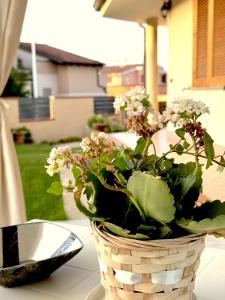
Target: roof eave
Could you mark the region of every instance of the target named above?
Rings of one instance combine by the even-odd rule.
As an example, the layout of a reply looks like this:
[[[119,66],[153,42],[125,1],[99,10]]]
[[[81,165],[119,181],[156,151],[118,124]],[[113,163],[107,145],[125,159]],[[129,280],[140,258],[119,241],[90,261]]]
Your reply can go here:
[[[102,67],[105,65],[100,63],[99,64],[83,63],[66,62],[65,62],[61,62],[63,63],[57,63],[61,65],[66,65],[70,66],[74,65],[78,66],[93,67]]]
[[[94,5],[93,3],[94,8],[98,11],[100,11],[106,1],[107,0],[95,0]]]

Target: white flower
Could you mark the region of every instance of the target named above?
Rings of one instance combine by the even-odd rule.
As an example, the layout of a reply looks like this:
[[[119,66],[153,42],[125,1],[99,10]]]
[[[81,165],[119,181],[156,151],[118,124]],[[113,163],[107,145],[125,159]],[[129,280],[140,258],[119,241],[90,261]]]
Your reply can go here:
[[[97,137],[101,139],[107,139],[108,137],[108,135],[104,132],[100,132]]]
[[[203,114],[208,113],[209,113],[209,108],[203,102],[194,100],[194,99],[188,96],[183,95],[183,96],[178,97],[172,102],[168,103],[166,110],[163,113],[164,117],[169,121],[173,122],[176,126],[182,127],[186,124],[188,119],[192,119],[198,117]]]
[[[92,140],[98,145],[102,142],[103,143],[107,144],[108,142],[108,135],[106,133],[102,132],[100,132],[97,136],[93,136]]]
[[[84,137],[86,138],[83,138],[80,144],[81,149],[85,152],[87,152],[91,150],[91,139],[88,137]]]
[[[149,113],[147,117],[148,122],[150,126],[160,127],[159,128],[159,129],[163,129],[165,124],[166,122],[167,124],[167,118],[163,115],[157,112],[152,112],[154,113]]]
[[[121,95],[121,96],[116,98],[113,104],[116,114],[117,113],[124,109],[125,108],[127,103],[126,104],[126,100],[127,100],[125,95]]]
[[[209,108],[201,101],[197,101],[190,97],[186,96],[181,96],[177,98],[173,102],[168,104],[168,109],[174,113],[176,114],[180,114],[185,113],[190,117],[194,114],[200,115],[205,113],[209,113]]]
[[[59,167],[57,163],[53,163],[53,164],[48,165],[50,166],[46,166],[47,170],[46,171],[50,177],[51,176],[52,176],[56,173],[60,172],[61,169]]]
[[[47,170],[47,173],[51,176],[52,176],[56,173],[59,173],[65,165],[70,165],[73,159],[72,148],[68,146],[64,146],[64,147],[53,148],[50,153],[49,157],[47,160],[48,166],[46,166]]]
[[[138,86],[128,91],[124,94],[119,97],[116,98],[114,102],[114,108],[116,113],[126,110],[128,112],[128,116],[130,117],[139,115],[143,114],[147,111],[149,111],[151,104],[150,106],[149,96],[145,94],[145,89],[142,87]]]
[[[149,125],[153,126],[157,126],[158,124],[158,117],[157,113],[149,113],[147,117],[147,122],[148,120]]]
[[[142,103],[140,102],[132,102],[127,105],[127,113],[128,117],[138,116],[143,114],[145,110],[145,109]]]

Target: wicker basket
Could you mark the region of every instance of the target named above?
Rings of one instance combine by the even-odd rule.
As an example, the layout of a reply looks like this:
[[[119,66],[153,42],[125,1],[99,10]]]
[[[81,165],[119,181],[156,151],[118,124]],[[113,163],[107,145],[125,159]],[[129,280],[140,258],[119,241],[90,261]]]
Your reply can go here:
[[[111,234],[106,231],[96,222],[92,222],[92,228],[95,239],[97,252],[99,256],[102,286],[104,286],[107,300],[169,300],[173,299],[180,300],[188,300],[192,299],[192,293],[194,285],[196,271],[198,267],[201,253],[204,248],[205,235],[189,235],[181,238],[158,240],[151,240],[145,241],[118,237]]]

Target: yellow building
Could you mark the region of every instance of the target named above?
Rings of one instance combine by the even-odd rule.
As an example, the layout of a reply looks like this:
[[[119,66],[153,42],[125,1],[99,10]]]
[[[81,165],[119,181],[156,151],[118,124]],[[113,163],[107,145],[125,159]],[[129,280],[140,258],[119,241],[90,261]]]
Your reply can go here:
[[[136,86],[144,86],[144,64],[128,64],[130,65],[108,66],[104,66],[101,73],[104,74],[107,81],[107,95],[116,97]],[[167,88],[166,79],[167,74],[165,70],[160,66],[158,66],[158,101],[166,101]]]
[[[169,60],[168,81],[167,85],[168,91],[168,99],[184,91],[193,96],[205,102],[209,107],[211,112],[210,116],[206,116],[203,121],[207,126],[215,138],[215,142],[221,144],[225,144],[225,16],[225,1],[219,0],[174,0],[170,1],[136,0],[126,0],[122,1],[110,0],[96,0],[94,5],[97,10],[101,12],[103,16],[108,17],[138,22],[145,27],[145,69],[146,73],[145,84],[147,91],[155,95],[155,101],[154,106],[157,108],[157,51],[157,25],[164,25],[169,27]]]

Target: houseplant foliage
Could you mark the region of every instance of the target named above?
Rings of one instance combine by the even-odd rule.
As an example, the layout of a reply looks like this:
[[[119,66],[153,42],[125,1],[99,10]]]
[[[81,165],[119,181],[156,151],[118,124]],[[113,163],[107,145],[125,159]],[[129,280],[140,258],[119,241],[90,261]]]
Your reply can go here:
[[[13,135],[14,142],[17,143],[33,143],[33,141],[32,136],[30,131],[27,127],[23,126],[19,126],[21,127],[12,128],[11,131]]]
[[[219,172],[223,171],[225,164],[224,153],[220,155],[215,155],[213,140],[199,120],[202,115],[209,113],[207,106],[202,102],[187,98],[177,99],[169,104],[163,114],[154,112],[149,97],[141,87],[137,87],[115,100],[114,105],[116,112],[126,111],[127,117],[127,126],[139,136],[135,149],[131,149],[125,146],[118,146],[103,133],[84,138],[81,143],[82,153],[73,154],[71,148],[67,147],[54,148],[51,152],[48,160],[47,173],[52,176],[65,167],[70,168],[74,174],[75,182],[69,181],[66,186],[61,186],[60,182],[54,181],[48,192],[58,195],[65,189],[73,194],[77,206],[88,218],[101,222],[105,229],[119,236],[138,239],[151,239],[174,238],[184,236],[190,233],[205,233],[225,236],[225,204],[219,200],[209,201],[199,205],[197,201],[202,189],[202,174],[203,168],[207,169],[216,164]],[[152,137],[159,131],[166,127],[168,123],[172,123],[176,134],[179,139],[175,144],[168,145],[168,151],[158,156]],[[190,157],[190,161],[186,163],[177,163],[175,158],[177,155]]]

